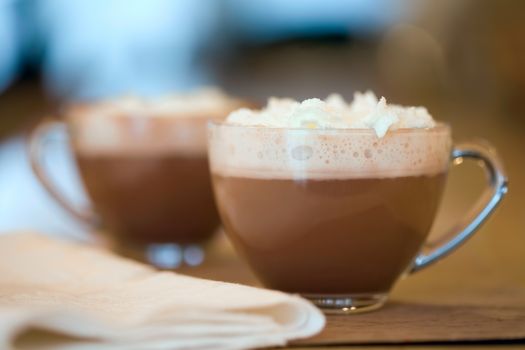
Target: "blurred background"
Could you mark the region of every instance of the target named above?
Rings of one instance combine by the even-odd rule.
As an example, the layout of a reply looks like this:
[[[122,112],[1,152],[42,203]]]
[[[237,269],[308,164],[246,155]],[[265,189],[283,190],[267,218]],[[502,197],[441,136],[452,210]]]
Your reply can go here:
[[[68,217],[49,199],[34,178],[27,163],[24,140],[30,128],[47,115],[55,113],[60,105],[73,101],[90,100],[131,93],[150,95],[191,89],[204,85],[217,85],[231,94],[263,101],[270,96],[303,98],[322,97],[337,91],[350,100],[354,91],[371,89],[395,103],[426,106],[435,118],[451,123],[456,141],[478,137],[489,140],[503,157],[510,179],[510,194],[463,254],[485,266],[512,266],[525,274],[525,151],[525,2],[518,0],[412,0],[215,0],[82,0],[0,0],[0,231],[35,228],[52,233],[84,237],[85,229]],[[436,232],[460,217],[484,187],[483,173],[472,163],[453,171]],[[79,201],[84,200],[65,150],[55,154],[49,162],[57,173],[64,191]]]

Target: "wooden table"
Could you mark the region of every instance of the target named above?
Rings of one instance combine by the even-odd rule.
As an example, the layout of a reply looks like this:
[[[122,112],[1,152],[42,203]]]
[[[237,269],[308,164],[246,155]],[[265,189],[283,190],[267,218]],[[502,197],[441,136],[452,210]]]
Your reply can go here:
[[[443,336],[450,336],[461,327],[469,329],[473,339],[495,334],[509,340],[501,342],[492,340],[477,344],[446,342],[435,348],[436,342],[413,344],[410,349],[470,348],[479,348],[481,344],[490,349],[525,347],[525,164],[524,159],[525,139],[521,130],[497,121],[487,122],[488,118],[480,118],[473,124],[471,118],[453,120],[455,137],[460,140],[476,136],[487,138],[495,145],[502,157],[510,180],[509,193],[494,215],[464,246],[442,261],[422,271],[399,282],[393,291],[390,303],[383,309],[367,315],[347,316],[347,319],[381,319],[385,327],[395,325],[408,332],[416,330],[420,336],[425,327],[416,322],[406,326],[400,326],[401,320],[396,320],[397,310],[408,307],[414,310],[419,306],[419,314],[431,313],[437,317],[427,330],[452,323]],[[485,185],[483,173],[473,164],[466,164],[451,171],[443,204],[431,237],[435,237],[464,213],[477,197]],[[208,263],[199,268],[183,272],[202,277],[249,284],[258,283],[246,267],[236,256],[232,249],[222,237],[212,246]],[[323,334],[304,343],[311,346],[326,343],[350,348],[347,334],[353,331],[346,321],[329,317],[327,327]],[[404,344],[398,343],[392,346],[378,343],[378,348],[402,348]],[[453,321],[468,320],[466,325],[454,325]],[[521,338],[512,340],[517,333],[521,334]],[[464,312],[472,314],[465,318]],[[427,319],[420,322],[433,322]],[[292,345],[299,348],[303,345]]]
[[[480,249],[479,245],[488,244],[481,235],[461,251],[442,262],[417,275],[411,276],[399,282],[392,294],[391,300],[382,310],[362,315],[340,316],[328,316],[328,325],[321,335],[291,345],[291,348],[304,349],[313,347],[323,349],[336,347],[358,349],[373,345],[375,349],[396,349],[405,347],[396,337],[406,337],[411,344],[411,349],[426,349],[455,348],[468,349],[488,346],[492,349],[509,348],[520,346],[525,347],[525,278],[522,268],[502,270],[500,265],[487,260],[475,250]],[[197,268],[187,268],[180,271],[194,276],[253,285],[259,284],[249,270],[239,259],[224,238],[220,238],[213,246],[207,263]],[[471,339],[456,341],[445,340],[439,342],[429,337],[441,336],[445,338],[465,337],[465,328],[469,329]],[[391,335],[380,333],[390,333],[390,327],[398,327],[397,335],[391,340]],[[379,333],[377,342],[371,345],[369,339]],[[495,341],[494,334],[505,339]],[[475,340],[488,335],[489,340]],[[369,333],[372,326],[375,333]]]
[[[516,232],[502,231],[497,229],[504,207],[483,230],[456,253],[425,271],[404,279],[398,283],[392,294],[390,302],[382,310],[367,314],[347,316],[329,316],[327,326],[322,335],[290,345],[294,348],[351,348],[367,347],[392,349],[407,346],[388,335],[391,326],[398,327],[397,337],[405,337],[413,349],[436,348],[436,343],[446,347],[475,348],[481,346],[492,348],[525,347],[525,254],[506,255],[511,249],[521,250],[525,245],[513,248],[508,245],[523,244],[523,237],[515,236]],[[253,285],[259,285],[253,274],[237,256],[225,237],[221,235],[211,246],[206,263],[196,268],[185,268],[180,272],[199,277]],[[446,339],[456,337],[462,341],[436,341],[435,334]],[[465,329],[468,329],[469,343],[462,340],[465,336]],[[369,327],[374,327],[374,333],[370,333]],[[494,340],[494,335],[504,340]],[[489,339],[472,343],[485,337]],[[410,321],[405,320],[408,312]],[[372,343],[369,339],[378,339]]]

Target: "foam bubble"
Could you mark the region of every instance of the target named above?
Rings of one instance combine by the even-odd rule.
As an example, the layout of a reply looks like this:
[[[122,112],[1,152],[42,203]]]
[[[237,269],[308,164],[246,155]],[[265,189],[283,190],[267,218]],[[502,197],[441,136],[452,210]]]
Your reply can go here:
[[[209,154],[212,172],[219,175],[255,178],[276,179],[327,179],[372,178],[431,175],[445,172],[448,167],[451,148],[451,137],[449,128],[443,124],[430,129],[409,129],[390,131],[380,139],[373,130],[297,129],[234,126],[223,124],[213,126],[209,135]]]
[[[299,102],[288,98],[282,99],[270,98],[266,107],[261,110],[240,109],[230,114],[227,119],[227,124],[251,126],[261,126],[283,128],[334,129],[373,129],[378,137],[384,137],[388,131],[406,128],[431,128],[437,124],[425,108],[421,107],[407,107],[398,105],[388,104],[385,98],[378,99],[374,93],[369,91],[364,93],[356,93],[352,102],[348,103],[339,95],[334,94],[327,97],[325,101],[315,98]]]
[[[230,114],[223,125],[214,126],[210,131],[209,150],[212,172],[228,176],[293,179],[314,178],[362,178],[430,175],[445,172],[448,166],[451,147],[451,137],[449,127],[436,123],[424,107],[409,107],[388,104],[384,97],[379,99],[372,92],[358,93],[350,104],[339,95],[331,95],[323,101],[315,98],[300,102],[290,99],[270,98],[266,107],[261,110],[240,109]]]
[[[73,134],[72,143],[76,152],[86,155],[123,155],[136,156],[174,154],[185,156],[205,156],[207,143],[206,136],[207,120],[203,118],[136,118],[125,117],[115,118],[89,118],[83,119],[75,118],[68,122]]]
[[[112,153],[136,155],[145,154],[173,153],[189,155],[205,155],[207,143],[207,124],[210,119],[223,119],[233,110],[243,106],[246,102],[230,97],[217,90],[211,89],[203,89],[187,94],[172,95],[154,98],[122,97],[90,104],[76,105],[66,108],[64,113],[73,134],[73,144],[77,152],[93,154],[101,154]]]

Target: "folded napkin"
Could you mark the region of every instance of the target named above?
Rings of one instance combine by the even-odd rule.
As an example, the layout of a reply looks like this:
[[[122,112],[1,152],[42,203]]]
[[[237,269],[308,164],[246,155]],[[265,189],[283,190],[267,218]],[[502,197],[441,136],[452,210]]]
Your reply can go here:
[[[323,328],[325,320],[321,312],[305,300],[297,296],[251,287],[189,277],[170,272],[158,272],[148,266],[115,256],[103,250],[65,242],[30,233],[0,235],[0,349],[51,349],[55,350],[104,349],[243,349],[281,345],[292,339],[308,337],[317,333]]]

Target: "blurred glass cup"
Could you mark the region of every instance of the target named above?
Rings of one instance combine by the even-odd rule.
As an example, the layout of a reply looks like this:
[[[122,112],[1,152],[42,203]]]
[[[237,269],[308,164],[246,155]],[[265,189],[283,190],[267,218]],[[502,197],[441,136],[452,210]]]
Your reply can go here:
[[[64,110],[64,121],[46,121],[36,128],[30,139],[30,158],[34,172],[42,184],[56,201],[72,215],[105,234],[114,250],[122,254],[148,262],[160,268],[174,268],[185,265],[199,265],[204,259],[203,245],[211,239],[219,224],[219,220],[213,197],[208,166],[206,126],[209,120],[224,118],[228,113],[245,104],[239,100],[224,97],[223,102],[196,101],[204,96],[190,96],[186,102],[182,97],[146,101],[132,98],[72,106]],[[80,209],[68,201],[48,175],[43,164],[46,145],[54,132],[65,132],[68,137],[81,177],[94,209]]]

